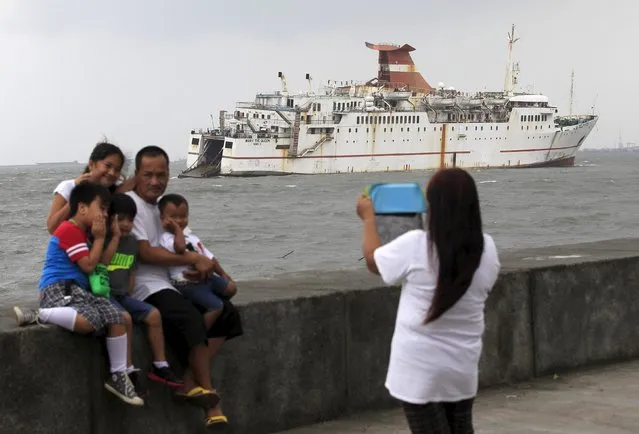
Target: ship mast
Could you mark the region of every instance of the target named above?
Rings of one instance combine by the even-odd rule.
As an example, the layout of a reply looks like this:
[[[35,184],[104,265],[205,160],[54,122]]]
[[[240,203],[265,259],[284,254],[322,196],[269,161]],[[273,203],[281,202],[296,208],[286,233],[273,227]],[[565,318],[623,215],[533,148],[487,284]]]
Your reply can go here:
[[[573,105],[574,85],[574,70],[573,68],[571,75],[570,97],[569,104],[569,115],[572,116],[573,110]]]
[[[517,80],[517,74],[519,71],[518,65],[513,65],[512,56],[513,45],[520,39],[515,37],[515,26],[513,23],[511,32],[508,33],[508,59],[506,75],[505,79],[504,92],[508,97],[513,95],[514,86]]]

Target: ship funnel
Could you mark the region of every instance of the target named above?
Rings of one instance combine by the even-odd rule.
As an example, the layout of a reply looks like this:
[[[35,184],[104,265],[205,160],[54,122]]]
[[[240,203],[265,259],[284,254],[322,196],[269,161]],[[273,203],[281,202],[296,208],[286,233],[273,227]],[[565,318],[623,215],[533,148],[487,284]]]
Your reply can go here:
[[[432,88],[417,70],[411,57],[410,52],[416,49],[407,44],[401,46],[389,44],[373,44],[366,42],[367,47],[379,52],[379,67],[377,79],[380,84],[384,84],[390,87],[405,87],[412,91],[430,92]]]

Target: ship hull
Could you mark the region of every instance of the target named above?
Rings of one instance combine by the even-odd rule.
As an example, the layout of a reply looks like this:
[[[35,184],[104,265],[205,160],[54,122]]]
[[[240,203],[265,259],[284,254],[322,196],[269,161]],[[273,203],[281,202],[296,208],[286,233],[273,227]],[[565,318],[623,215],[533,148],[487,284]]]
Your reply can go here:
[[[517,124],[483,124],[475,133],[475,125],[454,124],[428,125],[412,136],[402,137],[396,134],[385,139],[383,134],[362,131],[361,135],[354,135],[352,127],[348,139],[337,134],[312,152],[290,155],[290,149],[275,149],[282,142],[264,138],[258,146],[252,139],[225,138],[231,147],[224,149],[219,170],[215,175],[228,176],[254,176],[300,174],[320,174],[392,172],[437,169],[443,167],[482,168],[510,168],[565,167],[574,165],[575,155],[597,122],[597,117],[593,116],[588,120],[572,126],[560,128],[556,127],[537,130],[523,129]],[[312,149],[313,141],[302,144],[301,149]]]

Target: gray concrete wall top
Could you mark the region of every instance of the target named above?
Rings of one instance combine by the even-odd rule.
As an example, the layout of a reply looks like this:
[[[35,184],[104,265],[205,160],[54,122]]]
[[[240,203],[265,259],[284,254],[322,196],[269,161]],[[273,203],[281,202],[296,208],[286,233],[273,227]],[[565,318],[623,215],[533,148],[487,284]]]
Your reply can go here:
[[[267,279],[238,280],[239,292],[233,303],[239,306],[254,303],[318,296],[339,292],[359,291],[385,287],[380,278],[369,273],[362,262],[361,267],[338,270],[321,270],[284,273],[276,277]],[[639,256],[639,238],[624,238],[610,240],[527,249],[499,250],[503,274],[514,271],[566,266],[585,263],[636,257]],[[15,328],[15,324],[10,305],[0,313],[0,331]],[[34,300],[25,306],[37,308],[37,289],[34,288]]]

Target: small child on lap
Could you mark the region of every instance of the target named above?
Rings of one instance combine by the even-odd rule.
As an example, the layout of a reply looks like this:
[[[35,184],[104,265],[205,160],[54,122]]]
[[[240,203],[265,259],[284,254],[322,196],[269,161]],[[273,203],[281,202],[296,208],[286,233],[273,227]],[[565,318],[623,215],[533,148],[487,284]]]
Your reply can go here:
[[[215,274],[200,282],[194,283],[186,279],[184,272],[190,269],[185,266],[171,267],[169,271],[173,284],[190,300],[195,304],[212,313],[212,322],[214,323],[222,312],[223,306],[223,298],[230,299],[236,294],[237,290],[236,284],[232,279],[223,269],[213,254],[206,248],[195,234],[187,228],[188,224],[188,202],[183,196],[176,194],[167,194],[161,198],[158,204],[163,226],[166,232],[162,234],[160,245],[169,251],[180,254],[190,251],[194,251],[208,257],[215,262]]]
[[[135,281],[135,269],[137,264],[138,244],[137,240],[132,234],[133,222],[137,213],[137,208],[133,199],[128,195],[120,193],[112,197],[109,215],[111,222],[111,228],[110,239],[102,256],[102,263],[107,265],[110,285],[110,301],[127,317],[128,351],[127,372],[136,386],[139,395],[145,392],[138,377],[139,370],[133,366],[131,350],[132,346],[132,323],[145,324],[149,342],[153,357],[153,364],[148,376],[151,380],[162,383],[174,388],[180,388],[183,383],[172,371],[166,359],[161,315],[155,307],[131,296]]]

